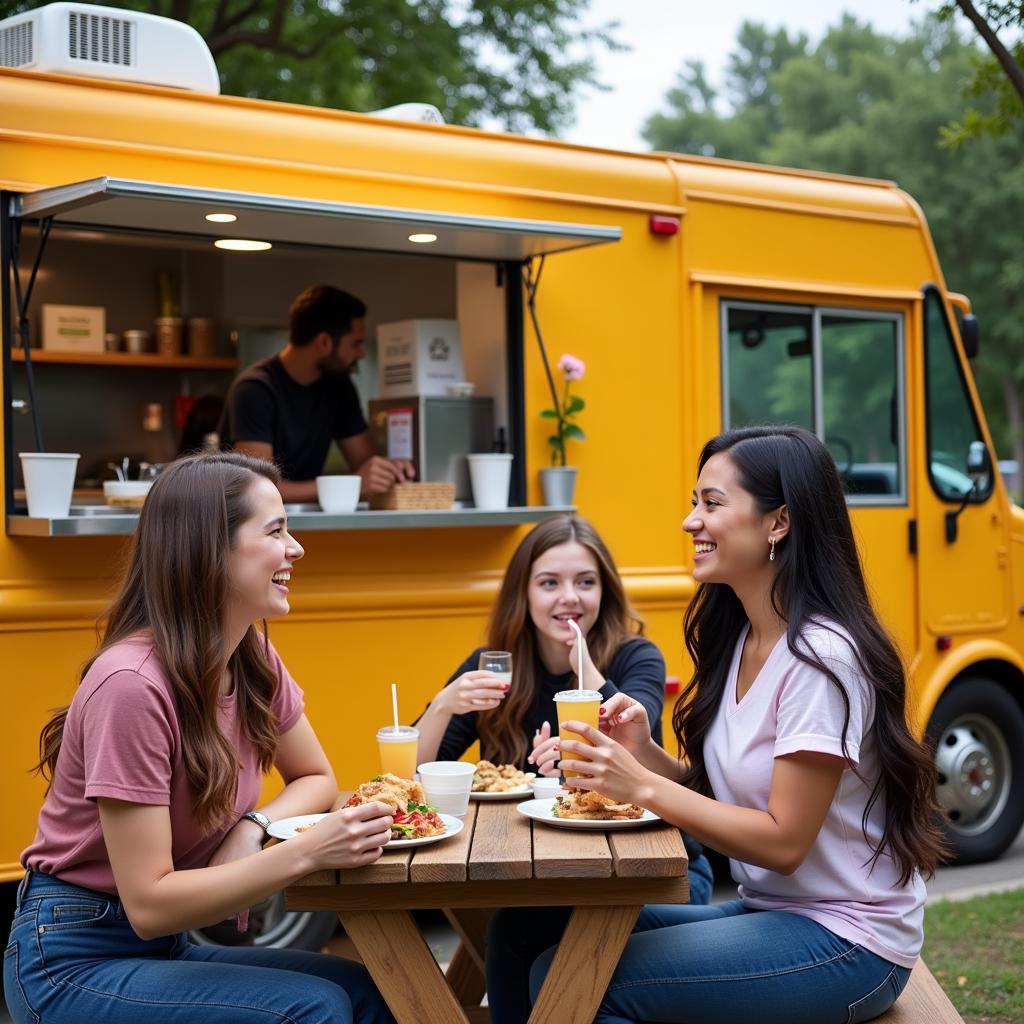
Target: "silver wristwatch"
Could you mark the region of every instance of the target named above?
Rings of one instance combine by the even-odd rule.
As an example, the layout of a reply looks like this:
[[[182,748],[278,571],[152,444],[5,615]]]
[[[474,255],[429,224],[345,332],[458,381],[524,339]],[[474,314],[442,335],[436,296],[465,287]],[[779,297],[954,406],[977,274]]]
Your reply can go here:
[[[251,810],[242,815],[240,820],[248,819],[261,827],[266,835],[269,831],[270,823],[270,819],[264,814],[259,811]]]

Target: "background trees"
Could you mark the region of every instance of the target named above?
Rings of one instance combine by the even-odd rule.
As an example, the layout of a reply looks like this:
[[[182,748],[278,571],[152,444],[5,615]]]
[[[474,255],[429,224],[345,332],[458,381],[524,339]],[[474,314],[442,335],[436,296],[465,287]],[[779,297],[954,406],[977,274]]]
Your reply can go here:
[[[943,142],[942,128],[963,118],[969,103],[991,110],[980,96],[965,100],[963,92],[983,57],[979,47],[959,34],[949,18],[926,17],[906,39],[885,36],[847,16],[814,46],[806,38],[748,23],[740,30],[722,90],[710,87],[700,63],[688,63],[666,101],[666,109],[647,120],[644,136],[655,148],[894,179],[923,205],[950,287],[970,295],[982,326],[982,352],[973,366],[999,452],[1024,464],[1024,255],[1020,242],[1024,213],[1024,132],[1011,129],[997,136],[984,132],[955,148]]]
[[[577,88],[597,84],[593,56],[595,47],[615,47],[612,24],[592,31],[580,26],[588,0],[261,0],[101,0],[105,5],[148,12],[189,23],[204,36],[217,62],[225,93],[366,111],[412,100],[435,104],[450,122],[475,126],[490,120],[509,130],[556,132],[570,121]],[[38,0],[0,0],[0,18],[40,5]]]

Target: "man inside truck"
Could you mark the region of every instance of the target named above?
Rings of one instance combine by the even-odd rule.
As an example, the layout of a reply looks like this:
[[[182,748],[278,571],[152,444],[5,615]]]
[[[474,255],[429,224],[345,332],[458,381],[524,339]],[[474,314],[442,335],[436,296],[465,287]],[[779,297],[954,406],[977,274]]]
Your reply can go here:
[[[316,477],[321,474],[332,440],[337,444],[352,472],[361,477],[361,497],[383,493],[396,483],[414,478],[412,463],[377,456],[351,375],[364,352],[366,305],[359,299],[328,284],[308,287],[293,300],[289,312],[289,338],[284,350],[247,368],[233,381],[219,427],[222,444],[237,451],[276,463],[282,472],[280,491],[287,502],[317,501]]]

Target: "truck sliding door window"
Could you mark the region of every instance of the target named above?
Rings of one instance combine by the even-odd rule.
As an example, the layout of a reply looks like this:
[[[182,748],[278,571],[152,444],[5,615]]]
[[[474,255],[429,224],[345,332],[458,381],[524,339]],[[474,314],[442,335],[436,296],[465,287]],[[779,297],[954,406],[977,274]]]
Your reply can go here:
[[[898,314],[819,307],[786,307],[727,302],[723,308],[725,337],[726,427],[769,423],[802,425],[816,434],[831,451],[851,504],[902,504],[906,501],[904,416],[903,319]]]
[[[939,292],[931,286],[925,290],[924,307],[924,326],[926,423],[929,475],[934,490],[943,500],[959,502],[971,491],[973,484],[966,471],[966,459],[970,444],[983,439],[956,351],[954,341]],[[981,481],[971,500],[984,502],[992,492],[994,482],[990,472]]]

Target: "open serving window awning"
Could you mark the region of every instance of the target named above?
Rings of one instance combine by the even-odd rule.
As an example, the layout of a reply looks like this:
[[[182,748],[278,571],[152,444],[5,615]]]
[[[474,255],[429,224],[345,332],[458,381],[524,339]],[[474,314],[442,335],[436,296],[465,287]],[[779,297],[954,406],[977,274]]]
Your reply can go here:
[[[492,217],[344,203],[104,177],[13,195],[10,214],[24,221],[52,219],[54,226],[126,230],[211,239],[234,239],[494,261],[524,261],[533,257],[619,240],[622,232],[619,227]],[[229,223],[210,223],[207,214],[233,214],[237,219]],[[434,235],[437,239],[426,243],[410,240],[410,236]]]

